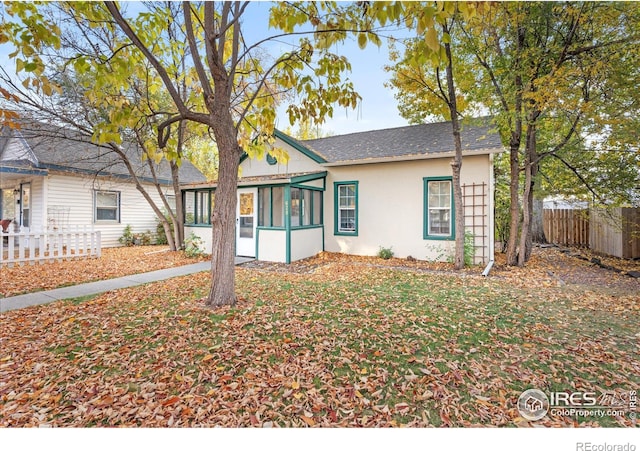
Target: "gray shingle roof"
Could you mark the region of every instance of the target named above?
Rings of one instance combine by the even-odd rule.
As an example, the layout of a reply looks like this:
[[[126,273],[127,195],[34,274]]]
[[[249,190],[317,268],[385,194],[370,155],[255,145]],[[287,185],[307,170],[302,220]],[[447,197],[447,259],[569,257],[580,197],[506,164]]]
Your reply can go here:
[[[370,159],[389,159],[422,155],[427,156],[439,153],[454,151],[454,146],[451,123],[446,121],[438,123],[414,125],[394,128],[354,133],[311,140],[298,141],[304,146],[317,153],[330,163],[351,162],[363,161]],[[499,135],[489,123],[487,117],[476,121],[479,125],[463,124],[461,135],[463,151],[495,151],[504,149]]]
[[[42,168],[91,174],[110,175],[129,177],[128,169],[119,157],[112,150],[87,142],[87,138],[74,131],[64,128],[37,122],[22,122],[20,130],[12,130],[7,127],[3,127],[1,135],[6,140],[10,133],[12,137],[22,139],[38,160],[36,166]],[[138,176],[148,179],[151,175],[147,162],[141,160],[141,154],[135,146],[123,145],[126,154],[130,160]],[[206,179],[199,170],[192,165],[189,161],[183,160],[180,169],[180,180],[189,183],[205,181]],[[160,164],[155,165],[156,176],[164,182],[171,182],[171,173],[169,165],[164,159]]]

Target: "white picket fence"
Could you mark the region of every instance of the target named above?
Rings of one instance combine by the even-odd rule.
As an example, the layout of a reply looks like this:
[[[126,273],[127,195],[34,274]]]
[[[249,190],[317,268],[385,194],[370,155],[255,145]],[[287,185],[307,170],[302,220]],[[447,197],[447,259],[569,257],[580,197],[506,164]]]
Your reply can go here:
[[[83,226],[77,226],[58,230],[51,230],[39,232],[18,232],[0,233],[2,240],[2,251],[0,255],[0,268],[4,265],[11,267],[18,263],[21,267],[27,263],[32,265],[37,262],[40,264],[68,259],[85,258],[96,258],[101,256],[101,231],[94,231],[91,227]]]

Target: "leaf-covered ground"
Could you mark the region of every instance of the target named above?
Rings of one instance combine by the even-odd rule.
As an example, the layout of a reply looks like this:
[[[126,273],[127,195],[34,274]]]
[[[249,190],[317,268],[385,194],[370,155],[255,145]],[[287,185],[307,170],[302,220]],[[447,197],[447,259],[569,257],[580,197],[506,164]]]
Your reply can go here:
[[[51,263],[0,268],[0,298],[31,292],[45,290],[87,282],[119,277],[194,263],[200,260],[186,257],[183,252],[169,252],[167,246],[135,246],[131,247],[108,248],[102,249],[102,257],[76,260],[55,261]]]
[[[631,416],[580,418],[550,416],[531,424],[520,417],[515,406],[520,393],[528,388],[564,391],[588,391],[623,396],[640,385],[640,300],[635,279],[623,279],[615,294],[607,287],[567,283],[552,268],[563,268],[563,254],[545,261],[547,253],[536,255],[529,270],[498,269],[489,280],[473,274],[453,275],[444,268],[375,259],[329,255],[291,265],[257,265],[237,269],[238,306],[211,311],[202,302],[209,284],[206,273],[109,293],[87,300],[69,300],[0,315],[0,426],[251,426],[521,426],[635,426]],[[577,268],[591,269],[579,261]]]

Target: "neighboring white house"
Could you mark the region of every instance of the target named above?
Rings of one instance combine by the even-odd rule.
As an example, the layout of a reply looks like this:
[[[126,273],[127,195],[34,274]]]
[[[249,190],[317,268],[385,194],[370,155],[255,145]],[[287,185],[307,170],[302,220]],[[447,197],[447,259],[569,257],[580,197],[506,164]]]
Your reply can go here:
[[[118,240],[127,224],[131,225],[133,233],[154,232],[157,224],[156,216],[148,203],[136,188],[124,164],[111,152],[101,147],[82,141],[79,136],[64,128],[38,123],[25,123],[20,129],[2,128],[0,135],[0,210],[3,219],[13,219],[16,227],[23,231],[39,232],[80,225],[101,231],[102,247],[120,246]],[[147,161],[142,162],[137,149],[129,149],[128,153],[138,175],[153,199],[161,205],[160,197],[152,181],[151,173]],[[156,175],[164,193],[175,203],[168,164],[164,161],[159,165],[154,164]],[[180,178],[186,182],[200,182],[206,179],[190,162],[184,161],[180,169]]]
[[[312,256],[322,251],[338,252],[359,255],[375,255],[381,247],[391,248],[396,256],[432,260],[448,260],[453,254],[455,236],[461,232],[455,230],[451,162],[454,152],[451,123],[445,122],[349,134],[306,141],[299,141],[276,131],[276,146],[288,151],[289,161],[283,165],[270,155],[262,160],[242,159],[238,189],[236,254],[274,262],[289,262]],[[465,125],[462,132],[463,153],[462,180],[464,198],[466,233],[473,237],[476,264],[485,264],[493,259],[494,239],[494,202],[493,155],[504,150],[499,135],[485,121],[482,126]],[[211,243],[210,213],[215,184],[184,184],[183,193],[186,213],[185,234],[194,233],[202,238],[210,250]]]

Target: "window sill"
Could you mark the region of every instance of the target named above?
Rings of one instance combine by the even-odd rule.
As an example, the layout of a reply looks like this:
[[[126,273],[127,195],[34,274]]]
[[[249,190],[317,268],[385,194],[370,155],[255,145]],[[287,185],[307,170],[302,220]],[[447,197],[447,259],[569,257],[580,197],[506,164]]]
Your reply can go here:
[[[422,237],[425,240],[448,241],[455,241],[455,236],[448,236],[430,235],[426,235]]]
[[[334,236],[358,236],[358,232],[346,232],[334,231]]]

